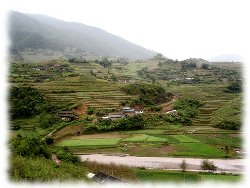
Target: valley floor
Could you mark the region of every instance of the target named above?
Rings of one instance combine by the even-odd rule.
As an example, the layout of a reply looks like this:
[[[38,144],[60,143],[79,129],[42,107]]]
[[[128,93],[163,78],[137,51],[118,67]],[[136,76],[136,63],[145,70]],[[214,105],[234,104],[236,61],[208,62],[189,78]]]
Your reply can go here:
[[[102,163],[106,164],[113,163],[119,165],[126,165],[132,167],[138,167],[150,169],[154,169],[175,170],[181,170],[180,165],[184,159],[186,159],[185,160],[187,164],[187,171],[203,171],[200,166],[203,159],[193,158],[183,158],[161,157],[139,157],[135,156],[117,155],[107,155],[99,154],[83,155],[79,154],[80,157],[82,161],[98,161],[98,163]],[[209,161],[212,161],[218,169],[217,168],[217,173],[223,173],[221,172],[230,173],[244,173],[245,171],[244,167],[246,162],[246,159],[209,159]]]

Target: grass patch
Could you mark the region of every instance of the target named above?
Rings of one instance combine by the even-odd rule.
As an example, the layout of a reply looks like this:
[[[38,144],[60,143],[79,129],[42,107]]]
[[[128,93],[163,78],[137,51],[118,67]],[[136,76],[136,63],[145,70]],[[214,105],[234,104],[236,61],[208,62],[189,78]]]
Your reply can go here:
[[[149,136],[146,141],[149,142],[164,142],[168,141],[166,138],[154,136]]]
[[[183,143],[197,143],[201,141],[192,138],[185,135],[172,135],[172,137],[178,140]]]
[[[206,181],[218,181],[222,182],[220,181],[227,182],[238,182],[243,178],[239,175],[238,175],[224,174],[226,175],[220,174],[202,174],[200,175],[202,182],[203,180]]]
[[[121,141],[130,142],[142,142],[146,141],[146,140],[149,136],[145,134],[141,134],[139,135],[131,135],[131,136],[124,139]]]
[[[189,135],[195,139],[199,140],[204,143],[209,144],[227,145],[233,147],[241,147],[242,145],[242,138],[239,136],[232,136],[228,134],[195,134],[193,135]]]
[[[211,158],[213,157],[218,158],[222,158],[226,156],[226,154],[222,151],[216,148],[203,143],[181,143],[176,145],[179,151],[172,153],[175,156],[187,156],[192,157],[190,156],[198,157]]]
[[[238,182],[243,178],[239,175],[225,174],[216,174],[204,173],[188,172],[182,173],[184,172],[174,171],[155,170],[141,169],[134,169],[134,172],[138,179],[143,182],[173,182],[177,183],[186,182],[202,182],[206,181],[227,182]]]
[[[120,138],[108,138],[110,139],[106,138],[108,139],[83,139],[79,140],[77,139],[73,140],[69,139],[70,140],[65,140],[61,142],[58,144],[56,145],[61,146],[70,146],[68,147],[75,146],[99,146],[114,145],[118,144],[118,142],[122,139]]]
[[[191,173],[185,172],[187,173],[173,172],[166,171],[160,170],[143,170],[137,169],[134,171],[139,180],[145,182],[167,182],[165,181],[174,182],[194,182],[199,181],[199,177],[198,174]]]

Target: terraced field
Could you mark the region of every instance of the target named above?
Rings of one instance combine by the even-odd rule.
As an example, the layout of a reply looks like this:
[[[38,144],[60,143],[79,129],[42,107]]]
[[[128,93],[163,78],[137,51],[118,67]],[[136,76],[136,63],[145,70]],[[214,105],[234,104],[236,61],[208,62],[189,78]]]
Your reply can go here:
[[[237,155],[233,148],[239,148],[242,142],[240,137],[227,134],[218,133],[218,134],[196,134],[185,134],[170,135],[162,133],[156,132],[152,134],[145,134],[145,132],[140,133],[137,131],[133,132],[120,132],[97,134],[90,135],[74,136],[62,141],[57,142],[57,146],[67,146],[73,151],[77,153],[104,153],[108,154],[113,153],[127,154],[139,156],[184,156],[182,157],[191,156],[195,157],[216,158],[223,158],[227,155],[224,149],[226,144],[230,144],[230,153],[229,153],[232,158],[237,157]],[[230,140],[231,142],[226,142],[226,140]]]

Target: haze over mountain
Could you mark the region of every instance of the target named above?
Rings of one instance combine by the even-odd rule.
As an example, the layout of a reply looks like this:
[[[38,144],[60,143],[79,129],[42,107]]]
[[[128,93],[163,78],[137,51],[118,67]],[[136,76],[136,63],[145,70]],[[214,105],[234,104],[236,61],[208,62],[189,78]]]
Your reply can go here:
[[[223,55],[219,55],[208,59],[209,61],[216,62],[227,62],[231,61],[238,62],[242,62],[242,57],[240,55],[236,54],[221,54]]]
[[[68,56],[77,56],[81,57],[98,56],[121,57],[131,59],[144,59],[153,57],[156,53],[152,51],[130,42],[122,38],[107,32],[98,28],[75,22],[67,22],[43,15],[37,14],[24,14],[13,10],[10,14],[9,23],[11,46],[11,54],[20,54],[21,52],[40,51],[53,52]]]

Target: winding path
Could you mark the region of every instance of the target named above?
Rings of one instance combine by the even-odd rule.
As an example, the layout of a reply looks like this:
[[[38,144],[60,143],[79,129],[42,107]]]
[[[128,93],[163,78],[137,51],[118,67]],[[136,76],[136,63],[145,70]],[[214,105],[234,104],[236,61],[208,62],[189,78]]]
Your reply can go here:
[[[100,163],[108,164],[111,163],[130,166],[133,167],[143,167],[151,169],[163,169],[176,170],[180,170],[180,164],[182,163],[183,159],[185,159],[185,160],[187,164],[187,171],[202,171],[200,165],[203,159],[194,158],[183,158],[161,157],[148,157],[126,156],[112,155],[96,154],[84,155],[80,154],[81,161],[96,161]],[[245,167],[246,160],[244,159],[209,159],[209,161],[213,161],[213,162],[217,168],[217,172],[238,173],[244,173],[245,171],[244,167]]]

